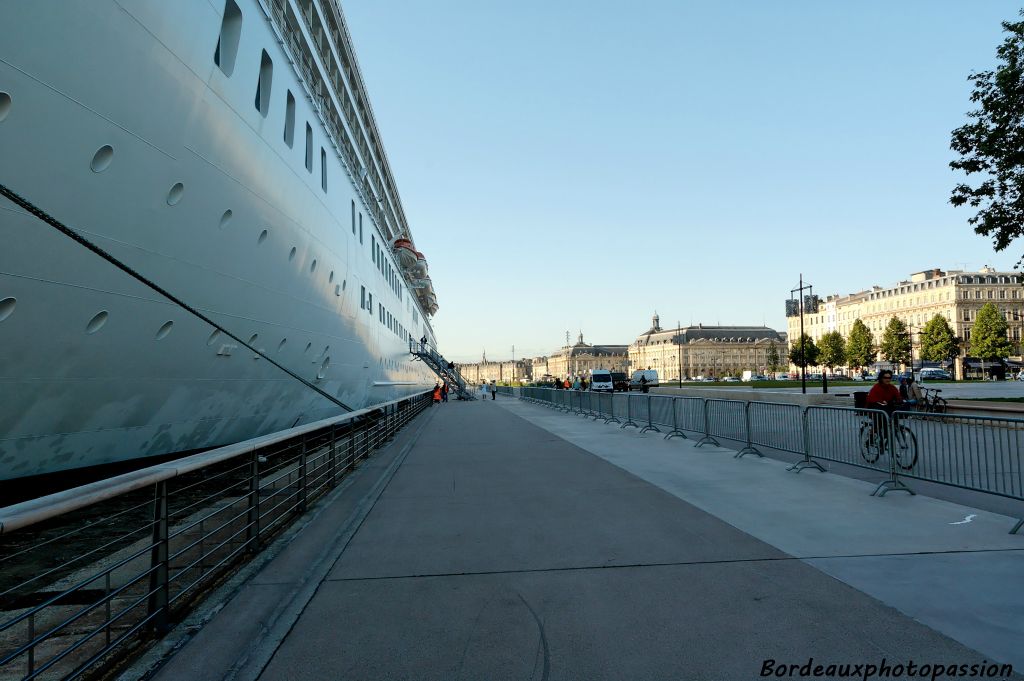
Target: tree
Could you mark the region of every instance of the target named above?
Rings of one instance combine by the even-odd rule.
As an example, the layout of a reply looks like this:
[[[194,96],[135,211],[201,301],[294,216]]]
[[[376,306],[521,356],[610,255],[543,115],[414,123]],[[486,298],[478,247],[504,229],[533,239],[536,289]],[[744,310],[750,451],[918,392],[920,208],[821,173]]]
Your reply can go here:
[[[780,357],[777,345],[774,342],[770,344],[766,354],[766,361],[769,371],[773,373],[780,371]]]
[[[973,121],[953,131],[950,146],[961,158],[950,163],[951,169],[962,171],[968,176],[978,174],[978,183],[975,187],[965,183],[956,184],[949,201],[955,206],[967,204],[980,210],[968,220],[976,233],[992,237],[996,251],[1004,250],[1013,239],[1024,234],[1024,128],[1021,124],[1021,117],[1024,112],[1024,21],[1018,22],[1002,22],[1003,30],[1008,34],[997,51],[998,63],[995,69],[971,73],[967,80],[973,81],[972,103],[980,107],[966,114]]]
[[[799,341],[794,342],[789,353],[789,358],[792,363],[799,367],[804,368],[808,366],[816,365],[820,350],[808,334],[804,333]],[[801,342],[805,348],[801,357]]]
[[[983,360],[994,361],[1007,357],[1013,350],[1012,345],[1007,338],[1007,323],[994,304],[988,302],[979,310],[973,327],[971,331],[970,348],[970,353]]]
[[[936,314],[933,318],[926,323],[920,335],[922,359],[932,362],[940,362],[954,359],[959,353],[959,346],[960,342],[944,316]]]
[[[874,345],[874,338],[871,332],[861,320],[857,318],[853,325],[846,343],[845,353],[847,362],[852,366],[860,368],[874,364],[876,357],[876,349]]]
[[[846,363],[845,342],[841,334],[837,331],[831,331],[826,333],[819,339],[818,344],[820,352],[818,358],[818,364],[831,370]]]
[[[909,364],[911,353],[911,341],[909,332],[903,321],[897,317],[892,316],[883,334],[880,350],[884,359],[893,364]]]

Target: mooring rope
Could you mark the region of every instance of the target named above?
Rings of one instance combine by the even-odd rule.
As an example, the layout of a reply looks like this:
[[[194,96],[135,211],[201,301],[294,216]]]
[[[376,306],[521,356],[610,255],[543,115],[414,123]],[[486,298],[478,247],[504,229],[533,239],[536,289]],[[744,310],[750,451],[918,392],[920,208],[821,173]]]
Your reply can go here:
[[[0,184],[0,194],[42,221],[86,248],[143,284],[246,348],[339,407],[350,412],[355,410],[274,360],[217,323],[192,306],[124,263],[97,245],[44,211],[3,184]]]

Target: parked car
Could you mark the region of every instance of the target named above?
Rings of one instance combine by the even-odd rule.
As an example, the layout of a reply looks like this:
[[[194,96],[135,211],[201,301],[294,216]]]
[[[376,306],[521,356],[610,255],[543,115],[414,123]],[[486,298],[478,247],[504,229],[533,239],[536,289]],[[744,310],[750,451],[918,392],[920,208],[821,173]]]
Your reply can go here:
[[[613,391],[629,391],[630,382],[627,374],[623,372],[611,372],[611,376],[613,384]]]
[[[630,390],[639,390],[646,386],[647,388],[659,386],[658,375],[657,370],[638,370],[633,372],[629,385]],[[640,381],[643,378],[645,382]]]
[[[952,380],[951,374],[945,370],[933,368],[927,368],[920,371],[920,376],[922,380]]]
[[[722,382],[740,382],[740,379],[736,377],[732,376],[727,376],[722,379]]]

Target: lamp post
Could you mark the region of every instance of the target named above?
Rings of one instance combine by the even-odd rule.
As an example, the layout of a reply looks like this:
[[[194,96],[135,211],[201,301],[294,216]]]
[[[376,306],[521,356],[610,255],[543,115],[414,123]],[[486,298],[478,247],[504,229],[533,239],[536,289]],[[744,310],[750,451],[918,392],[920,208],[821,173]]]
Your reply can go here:
[[[803,290],[808,290],[808,296],[813,304],[813,286],[804,284],[801,272],[798,287],[791,289],[791,298],[794,293],[798,293],[798,297],[800,324],[800,334],[799,338],[801,373],[801,385],[802,393],[806,394],[806,363],[804,333],[804,316],[805,308]],[[814,312],[818,311],[815,308]]]

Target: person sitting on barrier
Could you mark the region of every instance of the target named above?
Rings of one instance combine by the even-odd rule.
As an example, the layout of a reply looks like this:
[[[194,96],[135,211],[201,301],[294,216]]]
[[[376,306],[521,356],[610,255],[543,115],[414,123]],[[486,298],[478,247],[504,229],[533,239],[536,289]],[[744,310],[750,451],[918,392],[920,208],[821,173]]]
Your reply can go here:
[[[924,398],[922,390],[920,386],[916,381],[913,376],[907,377],[907,395],[906,404],[916,407],[924,404]]]

